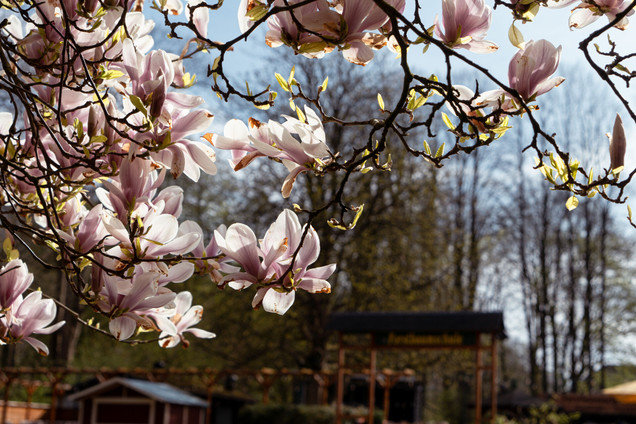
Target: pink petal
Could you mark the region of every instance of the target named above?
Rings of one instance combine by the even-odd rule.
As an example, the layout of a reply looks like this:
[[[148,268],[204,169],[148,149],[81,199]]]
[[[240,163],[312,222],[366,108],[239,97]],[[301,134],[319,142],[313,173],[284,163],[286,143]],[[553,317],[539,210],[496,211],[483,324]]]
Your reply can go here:
[[[370,48],[360,41],[356,41],[351,43],[350,48],[343,50],[343,55],[346,59],[352,63],[360,65],[365,65],[373,59],[374,54],[371,48]]]
[[[136,325],[136,321],[129,317],[125,316],[121,316],[114,319],[109,322],[109,329],[110,333],[114,335],[118,340],[125,340],[131,337],[134,333],[137,327]]]
[[[331,288],[330,284],[326,281],[322,279],[307,278],[303,278],[301,282],[296,286],[301,289],[305,290],[310,293],[331,293]]]

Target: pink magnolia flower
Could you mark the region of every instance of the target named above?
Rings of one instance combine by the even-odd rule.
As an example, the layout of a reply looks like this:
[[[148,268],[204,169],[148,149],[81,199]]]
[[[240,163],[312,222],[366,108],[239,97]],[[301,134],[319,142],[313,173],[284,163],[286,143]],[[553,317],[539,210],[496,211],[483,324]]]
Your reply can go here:
[[[331,38],[337,38],[337,33],[340,27],[340,14],[330,9],[326,0],[317,0],[317,1],[275,15],[269,18],[267,22],[269,29],[266,35],[266,43],[271,47],[278,47],[284,44],[292,47],[298,53],[315,58],[322,57],[327,52],[333,50],[332,46],[316,34]],[[273,6],[286,7],[284,0],[275,0]],[[301,0],[288,0],[288,5],[294,5]],[[303,28],[299,29],[296,22],[300,23]]]
[[[128,228],[117,218],[106,212],[102,214],[103,223],[110,236],[107,244],[118,244],[107,253],[119,257],[124,261],[134,253],[138,258],[160,258],[166,255],[180,255],[190,252],[199,243],[200,235],[195,233],[179,234],[179,225],[176,217],[169,214],[163,214],[154,210],[149,210],[141,220],[133,220],[131,232],[134,231],[132,236],[134,241],[131,242],[131,235]]]
[[[355,64],[364,65],[371,61],[374,56],[373,49],[377,50],[387,44],[386,37],[381,34],[368,32],[379,30],[389,22],[389,16],[371,0],[348,0],[343,3],[342,16],[346,24],[347,33],[343,41],[343,55],[346,59]],[[388,0],[387,3],[401,13],[405,7],[405,0]]]
[[[171,348],[176,346],[181,342],[188,348],[189,343],[185,338],[184,333],[190,333],[199,338],[204,338],[208,339],[216,337],[216,335],[208,331],[196,328],[190,328],[196,325],[201,321],[203,312],[203,307],[199,305],[191,306],[192,302],[192,297],[191,293],[186,291],[178,294],[174,300],[175,308],[169,311],[169,315],[165,316],[160,313],[152,315],[161,331],[158,342],[161,347],[166,348]]]
[[[241,33],[245,33],[253,26],[256,19],[252,15],[256,13],[257,15],[268,11],[269,7],[264,1],[258,0],[241,0],[239,4],[237,18],[238,16],[238,22]]]
[[[294,252],[300,247],[293,265],[293,272],[286,274],[282,283],[283,287],[272,285],[259,288],[251,304],[255,308],[262,306],[265,311],[282,315],[290,308],[295,299],[295,292],[298,288],[313,293],[329,293],[332,287],[326,280],[335,270],[335,264],[312,269],[307,268],[319,258],[320,246],[318,236],[314,229],[310,227],[301,247],[300,243],[304,228],[300,224],[296,215],[289,210],[285,210],[279,216],[276,221],[268,230],[262,243],[264,253],[274,251],[277,259],[272,265],[275,275],[279,277],[285,273],[291,264]],[[280,245],[286,245],[286,249],[281,252]],[[278,256],[279,252],[283,253]]]
[[[445,43],[451,47],[456,48],[464,48],[477,53],[492,53],[498,49],[497,45],[492,42],[484,40],[491,23],[491,8],[485,4],[483,0],[443,0],[443,33],[437,17],[435,20],[435,31],[438,37]]]
[[[186,109],[183,104],[173,110],[171,105],[167,108],[171,111],[171,126],[169,130],[170,141],[165,149],[150,153],[153,160],[171,170],[171,174],[176,178],[184,174],[192,180],[197,182],[202,171],[210,175],[216,174],[216,155],[213,149],[207,144],[186,139],[188,136],[204,132],[210,125],[214,117],[209,111],[203,109],[191,110]],[[166,99],[169,104],[176,104],[176,99],[169,94]],[[169,134],[165,132],[160,137],[164,137]]]
[[[616,18],[616,15],[622,12],[629,6],[631,2],[626,0],[597,0],[591,1],[583,0],[573,9],[569,19],[569,23],[570,29],[575,28],[582,28],[594,22],[601,16],[606,15],[610,22]],[[580,0],[549,0],[546,5],[551,8],[562,8],[570,5]],[[633,9],[614,26],[621,30],[625,30],[629,24],[627,17],[635,14]]]
[[[301,226],[296,215],[291,210],[284,210],[269,228],[264,238],[259,243],[251,229],[243,224],[234,224],[228,228],[225,236],[215,233],[221,251],[229,258],[235,261],[242,267],[243,271],[227,275],[224,280],[230,287],[241,290],[255,284],[260,286],[252,302],[254,308],[262,307],[269,312],[284,314],[294,302],[296,290],[300,288],[311,293],[330,293],[330,284],[325,280],[335,271],[335,264],[312,269],[307,268],[318,259],[320,251],[318,235],[313,228],[309,228],[302,245],[300,244],[305,228]],[[298,252],[292,265],[292,258],[297,249]],[[292,272],[288,274],[289,267],[292,267]],[[276,282],[282,277],[282,282]]]
[[[525,101],[535,97],[544,94],[560,84],[564,81],[563,77],[550,78],[556,71],[558,67],[562,49],[560,45],[557,49],[548,40],[541,40],[537,41],[529,41],[526,45],[524,49],[519,51],[513,58],[510,63],[508,72],[510,87],[515,89]]]
[[[27,296],[23,299],[21,295],[16,298],[10,310],[0,317],[0,339],[6,343],[15,343],[20,341],[24,341],[31,345],[34,349],[44,356],[48,355],[48,347],[41,341],[30,336],[34,334],[50,334],[65,324],[64,320],[54,325],[48,326],[56,316],[56,309],[54,301],[50,299],[42,299],[42,292],[36,291]]]
[[[78,204],[78,200],[75,198],[65,203],[64,208],[68,212],[62,215],[62,220],[66,226],[64,229],[57,230],[57,233],[75,249],[80,252],[86,253],[102,243],[108,234],[102,222],[102,206],[100,203],[87,212],[85,207]]]
[[[192,16],[192,21],[200,36],[204,38],[207,37],[208,26],[209,22],[209,9],[205,5],[205,0],[188,0],[188,9]]]
[[[152,323],[145,317],[154,309],[163,307],[173,301],[176,294],[159,284],[159,272],[139,272],[134,272],[131,280],[104,274],[102,289],[97,297],[97,305],[101,311],[110,316],[109,327],[110,332],[119,340],[124,340],[131,337],[138,326],[152,327]]]
[[[99,199],[106,207],[114,211],[120,219],[125,220],[127,216],[136,210],[141,204],[153,204],[157,189],[163,183],[165,176],[165,171],[157,174],[155,167],[151,161],[138,158],[133,160],[123,159],[120,164],[119,173],[116,177],[111,180],[103,182],[104,188],[98,188],[96,192]]]
[[[235,171],[242,169],[257,157],[266,157],[283,163],[289,171],[282,188],[282,194],[285,198],[289,197],[295,181],[300,173],[312,170],[320,171],[330,159],[330,153],[325,141],[325,135],[322,123],[317,115],[312,109],[305,107],[306,122],[285,115],[286,122],[282,124],[272,121],[264,124],[251,118],[249,130],[242,121],[232,120],[227,123],[224,130],[224,135],[214,135],[212,142],[218,148],[232,151],[232,158],[230,162]],[[300,141],[296,138],[292,135],[297,135]]]
[[[26,264],[19,259],[12,260],[0,269],[0,311],[3,310],[8,309],[16,300],[31,284],[33,280],[33,274],[29,273]]]
[[[569,19],[569,24],[570,28],[582,28],[594,22],[601,16],[606,15],[609,21],[613,21],[619,13],[623,11],[630,5],[631,1],[621,0],[596,0],[594,1],[582,1],[573,11]],[[628,17],[624,17],[613,26],[623,31],[628,27],[629,23]],[[630,16],[634,14],[633,8],[627,15]]]
[[[229,265],[223,257],[218,260],[212,259],[199,259],[207,257],[218,257],[223,255],[216,241],[215,237],[212,237],[209,243],[204,248],[203,235],[203,231],[199,225],[193,221],[185,221],[180,226],[180,233],[195,233],[200,235],[200,240],[198,244],[191,252],[194,257],[194,265],[198,273],[203,274],[208,274],[213,282],[220,284],[223,278],[223,273],[228,274],[237,272],[239,268]],[[226,233],[226,227],[222,225],[215,230],[224,237]]]
[[[532,101],[538,96],[544,94],[564,81],[564,77],[551,77],[558,67],[561,54],[561,45],[557,49],[547,40],[527,41],[524,49],[519,50],[512,59],[509,65],[508,75],[510,88],[516,90],[524,101],[528,102]],[[504,110],[517,110],[518,106],[510,94],[501,89],[482,93],[476,100],[476,105],[499,106]]]

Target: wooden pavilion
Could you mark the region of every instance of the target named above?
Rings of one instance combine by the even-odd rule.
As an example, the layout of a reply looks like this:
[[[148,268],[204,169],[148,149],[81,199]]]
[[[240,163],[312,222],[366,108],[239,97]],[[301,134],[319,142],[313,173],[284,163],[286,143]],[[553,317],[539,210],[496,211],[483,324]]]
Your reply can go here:
[[[483,371],[490,371],[491,381],[491,418],[494,423],[497,407],[497,341],[505,337],[503,312],[462,312],[347,312],[333,314],[326,328],[338,332],[339,338],[336,423],[341,424],[343,420],[343,406],[345,357],[347,350],[366,350],[370,352],[369,379],[369,398],[367,423],[373,423],[375,399],[376,365],[377,351],[385,350],[463,349],[475,351],[475,424],[482,424],[482,399]],[[348,343],[347,335],[368,335],[366,343]],[[491,364],[484,366],[483,359],[484,352],[489,353]]]

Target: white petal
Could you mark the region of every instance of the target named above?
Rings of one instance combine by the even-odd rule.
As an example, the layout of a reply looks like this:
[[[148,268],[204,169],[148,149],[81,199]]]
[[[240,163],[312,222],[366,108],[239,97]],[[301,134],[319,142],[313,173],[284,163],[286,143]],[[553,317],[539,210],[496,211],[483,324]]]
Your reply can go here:
[[[284,315],[294,302],[295,298],[295,293],[294,291],[283,293],[277,291],[269,288],[265,294],[262,300],[262,306],[264,310],[271,313],[275,313],[280,315]]]
[[[109,322],[109,329],[111,333],[119,340],[125,340],[131,337],[134,333],[136,329],[136,322],[131,318],[126,316],[122,316],[114,319]]]

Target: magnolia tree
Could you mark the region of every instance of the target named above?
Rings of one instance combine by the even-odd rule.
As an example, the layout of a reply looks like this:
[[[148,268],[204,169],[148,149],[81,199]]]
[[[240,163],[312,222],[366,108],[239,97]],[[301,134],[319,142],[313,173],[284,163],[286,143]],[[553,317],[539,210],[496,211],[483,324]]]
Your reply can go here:
[[[612,0],[495,0],[494,7],[508,8],[509,40],[519,50],[508,62],[508,81],[501,81],[478,63],[478,55],[497,51],[498,45],[488,39],[492,10],[483,0],[442,0],[442,16],[430,16],[428,1],[384,0],[241,0],[240,4],[194,0],[157,0],[146,5],[142,0],[1,0],[4,13],[0,25],[0,87],[7,106],[0,114],[0,191],[4,262],[0,274],[0,342],[9,343],[27,342],[43,355],[49,349],[36,335],[52,333],[65,323],[54,320],[58,308],[69,308],[41,291],[17,251],[30,252],[34,259],[63,272],[72,291],[96,313],[108,318],[108,332],[87,321],[83,323],[124,342],[156,341],[164,348],[187,343],[186,334],[209,339],[215,334],[195,327],[201,321],[202,307],[192,305],[192,294],[177,287],[195,274],[208,275],[212,284],[253,292],[252,307],[284,315],[299,289],[314,293],[328,293],[335,264],[314,268],[320,252],[319,238],[311,226],[315,219],[327,219],[332,228],[353,229],[364,207],[350,204],[344,193],[351,174],[390,170],[389,143],[438,167],[458,154],[467,153],[497,141],[520,115],[527,116],[535,131],[526,148],[535,152],[538,168],[554,188],[573,192],[567,206],[575,208],[578,198],[598,194],[612,202],[624,202],[624,190],[635,172],[621,178],[626,142],[620,117],[616,117],[610,144],[611,164],[597,175],[571,157],[537,121],[539,97],[564,81],[556,73],[563,50],[548,40],[525,40],[515,23],[530,23],[536,15],[558,7],[572,7],[569,27],[581,28],[604,16],[609,20],[579,44],[588,61],[622,103],[631,121],[636,115],[621,91],[634,77],[627,64],[636,53],[612,42],[596,51],[607,63],[595,63],[588,45],[603,34],[627,29],[636,1]],[[195,80],[185,69],[190,59],[209,60],[207,76],[212,91],[226,101],[246,101],[263,110],[274,104],[277,94],[269,88],[259,93],[233,85],[224,61],[247,37],[263,38],[259,26],[268,29],[261,43],[317,60],[338,50],[353,68],[373,61],[376,50],[389,49],[398,55],[402,76],[390,106],[378,95],[379,111],[362,122],[332,115],[321,104],[320,94],[327,89],[327,78],[317,91],[300,86],[293,74],[275,77],[288,98],[296,116],[270,122],[229,120],[222,134],[207,133],[214,113],[203,108],[203,98],[184,92]],[[236,172],[257,160],[271,159],[290,171],[282,183],[281,196],[288,198],[300,173],[316,179],[329,173],[340,175],[340,186],[327,203],[309,211],[297,204],[281,213],[260,240],[246,224],[234,223],[214,230],[181,218],[183,190],[166,184],[166,174],[197,181],[202,173],[215,174],[215,153],[218,149],[231,151],[231,166]],[[342,126],[355,125],[368,129],[368,139],[353,142],[350,152],[332,152],[322,124],[327,122]],[[153,48],[152,23],[143,13],[144,7],[159,10],[172,38],[184,42],[180,56]],[[230,40],[209,39],[208,24],[221,7],[235,8],[242,35]],[[448,69],[444,77],[417,75],[409,65],[433,49],[440,51]],[[433,122],[442,118],[455,138],[452,146],[431,146],[408,136],[423,128],[434,139]],[[482,73],[490,85],[485,92],[472,81],[454,81],[450,61],[461,61]],[[37,254],[36,244],[52,248],[58,259],[50,264]],[[334,206],[339,212],[334,217],[323,215]],[[155,331],[154,338],[140,334]]]

